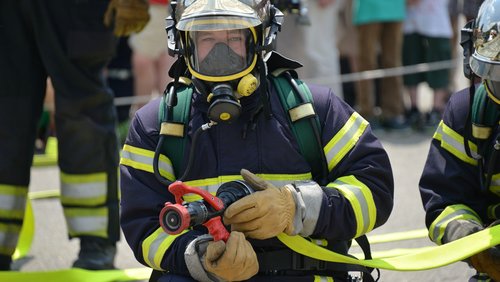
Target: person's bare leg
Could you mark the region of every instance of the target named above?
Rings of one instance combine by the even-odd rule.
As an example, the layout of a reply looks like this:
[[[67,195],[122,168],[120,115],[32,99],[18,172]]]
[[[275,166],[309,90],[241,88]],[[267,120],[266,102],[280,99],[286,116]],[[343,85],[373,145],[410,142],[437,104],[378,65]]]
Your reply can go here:
[[[410,100],[410,108],[413,109],[415,108],[418,109],[418,99],[417,86],[408,86],[406,87]]]
[[[442,88],[434,90],[433,109],[438,111],[441,113],[442,113],[448,100],[448,96],[449,94],[447,90],[448,89]]]

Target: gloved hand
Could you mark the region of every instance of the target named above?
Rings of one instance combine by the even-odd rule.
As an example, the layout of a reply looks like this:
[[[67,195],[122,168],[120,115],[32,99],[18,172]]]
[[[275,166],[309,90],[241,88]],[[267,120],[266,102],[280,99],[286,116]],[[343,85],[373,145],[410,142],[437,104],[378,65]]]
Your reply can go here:
[[[104,23],[107,27],[114,25],[114,34],[117,36],[127,36],[134,32],[138,32],[142,30],[148,22],[150,18],[148,10],[149,6],[148,0],[111,0],[104,16]]]
[[[256,192],[237,201],[229,206],[225,211],[223,220],[226,225],[232,224],[230,229],[243,232],[248,237],[258,239],[265,239],[274,237],[283,232],[290,235],[294,232],[294,219],[296,206],[294,198],[292,194],[291,187],[286,186],[278,188],[247,170],[242,169],[241,174],[249,186],[253,188]]]
[[[259,266],[256,254],[251,245],[242,233],[236,231],[232,231],[226,243],[222,240],[209,242],[206,252],[204,266],[207,271],[226,281],[239,281],[246,280],[258,273]]]
[[[474,255],[468,259],[466,261],[479,272],[486,273],[495,281],[500,281],[500,246],[496,246]],[[480,231],[484,229],[480,223],[474,220],[468,220],[460,219],[449,222],[443,237],[443,243],[445,243],[453,241]],[[490,227],[499,223],[500,221],[496,221],[490,225]]]

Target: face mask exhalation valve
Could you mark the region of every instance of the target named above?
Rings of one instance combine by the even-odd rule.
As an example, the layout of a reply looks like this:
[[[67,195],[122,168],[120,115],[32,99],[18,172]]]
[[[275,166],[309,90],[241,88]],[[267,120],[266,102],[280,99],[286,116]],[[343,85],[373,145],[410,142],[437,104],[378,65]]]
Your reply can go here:
[[[218,123],[229,123],[238,118],[241,112],[241,106],[234,96],[232,87],[228,84],[222,83],[224,84],[218,84],[212,89],[212,93],[207,97],[207,100],[210,104],[208,111],[208,115],[209,119]]]

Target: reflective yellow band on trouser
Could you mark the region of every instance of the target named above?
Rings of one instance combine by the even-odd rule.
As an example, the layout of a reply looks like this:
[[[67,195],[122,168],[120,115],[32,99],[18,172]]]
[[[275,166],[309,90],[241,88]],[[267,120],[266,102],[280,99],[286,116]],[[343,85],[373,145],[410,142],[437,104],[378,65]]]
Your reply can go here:
[[[278,235],[278,239],[292,250],[306,256],[320,260],[334,262],[354,264],[375,268],[400,271],[414,271],[431,269],[436,268],[460,261],[484,250],[500,244],[500,224],[493,227],[488,228],[455,241],[442,245],[428,248],[405,255],[394,257],[379,259],[361,260],[333,252],[318,246],[300,236],[289,236],[283,233]]]
[[[84,281],[101,282],[124,281],[130,281],[145,280],[149,279],[152,270],[148,268],[138,268],[119,270],[106,270],[94,271],[74,268],[72,269],[50,271],[32,271],[28,272],[8,271],[0,271],[0,281],[9,281],[13,282],[30,281],[40,281],[63,282],[71,281],[74,282]],[[12,256],[13,260],[19,259],[26,256],[29,252],[33,241],[34,235],[35,224],[31,201],[32,195],[37,195],[41,193],[29,193],[30,197],[27,199],[25,216],[22,227],[18,244],[14,255]],[[59,194],[53,191],[50,193],[46,193],[38,198],[47,197],[53,197]]]
[[[91,207],[101,205],[106,203],[108,175],[104,172],[85,174],[70,174],[61,172],[61,203],[65,205],[86,206]]]
[[[107,238],[108,220],[108,211],[107,207],[91,208],[76,208],[64,207],[63,210],[67,223],[68,231],[69,234],[74,237],[86,235]]]

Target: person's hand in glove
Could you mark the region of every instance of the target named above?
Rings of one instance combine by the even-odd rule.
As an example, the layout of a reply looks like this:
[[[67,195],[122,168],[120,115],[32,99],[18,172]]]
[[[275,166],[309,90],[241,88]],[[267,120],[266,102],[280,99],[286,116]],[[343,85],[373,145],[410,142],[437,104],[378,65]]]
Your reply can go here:
[[[291,185],[278,188],[274,186],[270,183],[256,176],[248,170],[242,169],[241,174],[243,178],[256,192],[241,199],[230,205],[225,211],[223,220],[225,224],[231,225],[231,230],[241,231],[248,237],[258,239],[265,239],[274,237],[283,232],[291,236],[294,231],[294,220],[296,208],[296,204],[294,199]]]
[[[204,266],[207,271],[226,281],[239,281],[246,280],[258,273],[259,266],[256,254],[251,245],[245,238],[244,234],[236,231],[232,231],[226,243],[222,240],[209,242],[205,255]]]
[[[487,273],[489,277],[496,281],[500,281],[500,246],[496,246],[474,255],[468,259],[466,261],[479,272],[483,273]],[[472,220],[466,220],[460,219],[449,222],[443,237],[443,243],[451,242],[480,231],[484,229],[482,225],[478,221]],[[490,227],[500,223],[500,221],[496,221],[490,225]]]
[[[109,27],[114,25],[114,34],[117,36],[127,36],[134,32],[136,33],[142,30],[148,22],[150,18],[148,10],[149,6],[148,0],[111,0],[104,16],[104,24]]]

